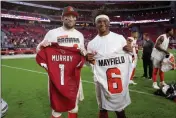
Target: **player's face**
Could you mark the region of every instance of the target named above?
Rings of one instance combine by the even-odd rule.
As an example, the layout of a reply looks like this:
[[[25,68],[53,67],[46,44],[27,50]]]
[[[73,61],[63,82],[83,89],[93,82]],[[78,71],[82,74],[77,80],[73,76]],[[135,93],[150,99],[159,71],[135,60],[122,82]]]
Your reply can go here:
[[[132,40],[130,39],[127,40],[127,45],[131,46]]]
[[[63,18],[62,18],[64,26],[68,29],[70,29],[74,27],[76,23],[76,16],[70,14],[70,15],[63,16]]]
[[[143,35],[143,39],[146,40],[149,38],[145,35]]]
[[[136,39],[138,38],[139,34],[138,32],[132,32],[132,37]]]
[[[174,30],[173,29],[169,32],[170,36],[172,36],[174,35]]]
[[[107,33],[109,30],[109,24],[110,24],[108,20],[104,18],[99,18],[96,23],[96,27],[97,27],[99,33],[102,34]]]

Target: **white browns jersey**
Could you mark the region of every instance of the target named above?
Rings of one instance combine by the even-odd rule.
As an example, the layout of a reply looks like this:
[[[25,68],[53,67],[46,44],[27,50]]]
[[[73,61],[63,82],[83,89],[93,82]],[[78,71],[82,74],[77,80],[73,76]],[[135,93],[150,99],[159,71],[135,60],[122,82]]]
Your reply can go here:
[[[67,30],[62,27],[58,27],[60,28],[56,28],[48,31],[44,38],[44,40],[37,46],[37,50],[39,50],[39,47],[41,43],[47,40],[49,42],[58,42],[60,46],[74,47],[78,47],[80,49],[84,52],[84,54],[86,53],[84,43],[84,38],[82,33],[75,29]]]
[[[67,30],[62,27],[58,27],[60,28],[56,28],[48,31],[45,36],[43,40],[41,43],[38,44],[37,49],[35,50],[40,50],[39,48],[42,42],[44,42],[44,41],[53,42],[58,42],[60,46],[73,47],[77,47],[84,53],[82,54],[86,54],[86,52],[84,44],[84,37],[82,33],[75,29]],[[84,98],[82,86],[82,84],[80,80],[79,95],[79,100],[81,100],[81,102]]]
[[[100,108],[112,111],[120,111],[130,104],[131,102],[129,94],[128,84],[129,84],[130,77],[129,73],[130,73],[129,69],[130,69],[132,64],[132,60],[130,60],[129,55],[128,53],[124,52],[122,48],[126,45],[126,41],[124,37],[121,35],[116,34],[112,32],[111,31],[108,35],[100,37],[98,34],[93,40],[89,42],[87,49],[88,52],[93,53],[95,54],[94,59],[95,57],[95,62],[93,66],[92,67],[94,75],[94,80],[96,84],[96,93],[99,105]]]
[[[164,59],[165,55],[165,53],[156,49],[155,47],[152,52],[151,57],[154,58],[158,60],[160,60]],[[166,34],[163,34],[159,36],[156,41],[157,42],[160,37],[163,37],[164,39],[161,45],[160,46],[162,49],[167,50],[169,43],[169,37],[166,36]]]
[[[162,62],[161,70],[164,72],[168,72],[167,71],[176,69],[175,58],[174,60],[174,55],[170,53],[170,56],[167,58],[165,57]]]

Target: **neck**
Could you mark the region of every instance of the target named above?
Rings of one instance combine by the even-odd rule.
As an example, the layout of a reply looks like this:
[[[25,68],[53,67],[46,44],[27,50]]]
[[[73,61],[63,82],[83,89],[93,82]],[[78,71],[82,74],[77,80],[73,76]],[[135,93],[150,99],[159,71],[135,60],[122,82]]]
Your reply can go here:
[[[100,37],[101,36],[105,36],[109,34],[111,32],[109,30],[105,32],[100,32],[98,33]]]
[[[166,36],[167,38],[171,36],[170,35],[166,33]]]
[[[71,28],[68,28],[63,25],[62,28],[65,30],[73,30],[74,28],[75,27]]]

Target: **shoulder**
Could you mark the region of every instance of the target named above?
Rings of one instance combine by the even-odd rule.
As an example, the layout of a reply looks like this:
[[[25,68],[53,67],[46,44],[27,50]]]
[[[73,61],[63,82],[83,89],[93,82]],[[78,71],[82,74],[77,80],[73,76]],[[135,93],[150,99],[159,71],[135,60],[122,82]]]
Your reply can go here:
[[[110,32],[112,36],[115,36],[120,38],[124,38],[123,35],[112,32]]]
[[[158,39],[160,40],[164,40],[164,39],[166,36],[166,34],[163,34],[159,36]]]
[[[150,43],[154,43],[153,40],[150,39],[149,41]]]
[[[99,36],[98,35],[96,36],[90,41],[89,40],[88,46],[95,44],[95,43],[97,40]]]
[[[112,33],[110,35],[115,38],[119,40],[126,40],[123,35],[118,34],[113,32],[109,32]]]
[[[83,37],[83,34],[79,31],[76,29],[74,29],[74,33],[78,35]]]
[[[48,31],[47,34],[50,34],[61,31],[61,27],[57,28],[55,28]]]

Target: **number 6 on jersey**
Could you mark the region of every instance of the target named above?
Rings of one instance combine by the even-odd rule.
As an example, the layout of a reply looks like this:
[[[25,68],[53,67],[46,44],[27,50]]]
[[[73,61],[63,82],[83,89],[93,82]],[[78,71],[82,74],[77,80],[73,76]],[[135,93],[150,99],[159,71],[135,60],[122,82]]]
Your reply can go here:
[[[106,73],[107,77],[108,89],[112,94],[119,93],[121,93],[123,89],[122,87],[121,74],[120,70],[117,68],[110,68],[108,69],[107,69]]]

